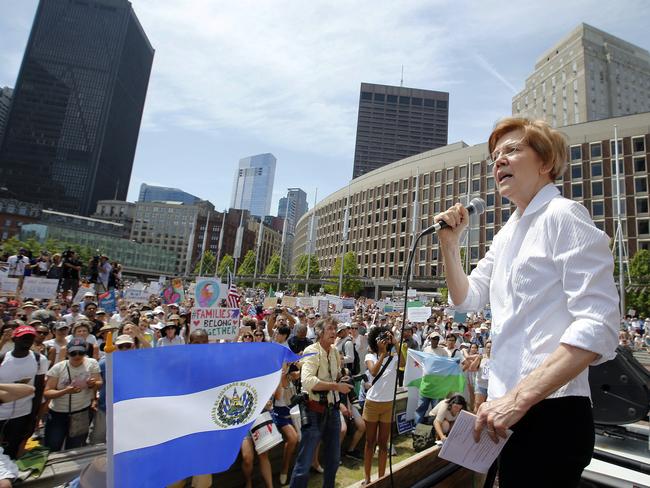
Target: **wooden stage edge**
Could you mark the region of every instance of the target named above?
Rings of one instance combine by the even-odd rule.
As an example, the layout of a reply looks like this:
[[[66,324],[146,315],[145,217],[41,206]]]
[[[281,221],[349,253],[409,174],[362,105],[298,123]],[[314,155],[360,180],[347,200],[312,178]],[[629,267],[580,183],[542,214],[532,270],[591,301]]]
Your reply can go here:
[[[393,479],[395,487],[404,488],[413,486],[433,473],[451,464],[447,461],[438,458],[440,446],[433,446],[405,460],[393,465]],[[439,488],[482,487],[486,476],[460,467],[455,472],[443,480],[432,486]],[[386,475],[380,479],[376,479],[376,470],[372,475],[371,483],[365,486],[369,488],[390,488],[391,484],[389,468],[387,464]],[[350,488],[358,488],[362,486],[361,481],[347,487]]]

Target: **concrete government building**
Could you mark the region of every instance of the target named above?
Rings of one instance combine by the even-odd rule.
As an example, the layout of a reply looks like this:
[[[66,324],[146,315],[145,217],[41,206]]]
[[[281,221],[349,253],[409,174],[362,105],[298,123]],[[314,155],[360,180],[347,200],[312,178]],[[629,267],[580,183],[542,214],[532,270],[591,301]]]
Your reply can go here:
[[[514,211],[514,206],[496,193],[494,177],[487,170],[486,159],[488,155],[487,143],[469,146],[462,141],[397,161],[352,180],[350,190],[349,236],[346,249],[355,253],[361,276],[367,276],[381,286],[390,286],[391,279],[401,277],[407,262],[414,226],[416,233],[433,224],[433,216],[456,202],[479,196],[486,201],[487,211],[478,218],[473,217],[469,232],[469,255],[472,268],[484,256],[495,235]],[[561,129],[567,136],[569,148],[569,168],[556,185],[564,196],[580,202],[588,209],[598,227],[613,237],[616,229],[615,180],[613,176],[614,146],[614,124],[618,129],[619,155],[621,162],[623,225],[624,240],[630,257],[639,249],[650,249],[650,221],[647,165],[650,145],[650,112],[570,125]],[[315,213],[314,249],[323,275],[330,274],[336,257],[340,255],[348,185],[319,202],[298,221],[294,245],[294,260],[307,251],[309,244],[308,234],[311,217]],[[414,279],[427,280],[444,275],[436,234],[422,240],[414,259]]]

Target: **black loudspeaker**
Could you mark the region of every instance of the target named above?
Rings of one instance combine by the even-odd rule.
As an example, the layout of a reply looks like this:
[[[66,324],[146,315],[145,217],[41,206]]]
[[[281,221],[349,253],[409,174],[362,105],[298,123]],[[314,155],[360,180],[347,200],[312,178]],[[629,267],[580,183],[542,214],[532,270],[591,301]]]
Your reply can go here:
[[[605,363],[589,368],[589,380],[593,405],[594,422],[598,424],[616,425],[633,423],[646,418],[650,405],[650,372],[636,360],[630,350],[619,346],[615,358]]]

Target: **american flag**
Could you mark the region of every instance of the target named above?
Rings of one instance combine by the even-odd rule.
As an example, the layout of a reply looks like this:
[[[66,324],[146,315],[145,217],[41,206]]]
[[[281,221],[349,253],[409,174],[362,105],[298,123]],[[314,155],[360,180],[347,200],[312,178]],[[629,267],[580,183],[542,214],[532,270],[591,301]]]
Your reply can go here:
[[[241,297],[238,292],[237,287],[234,281],[232,273],[229,273],[228,278],[229,276],[229,282],[227,300],[228,306],[231,308],[240,308]]]

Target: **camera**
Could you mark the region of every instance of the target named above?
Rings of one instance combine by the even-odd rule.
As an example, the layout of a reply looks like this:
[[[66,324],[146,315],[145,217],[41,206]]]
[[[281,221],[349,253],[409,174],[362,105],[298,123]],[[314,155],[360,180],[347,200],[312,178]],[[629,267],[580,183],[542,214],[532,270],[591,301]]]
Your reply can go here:
[[[302,392],[296,394],[291,397],[289,407],[290,409],[297,405],[298,405],[300,413],[301,427],[305,428],[310,426],[311,422],[308,413],[306,403],[308,399],[308,395],[306,392]]]
[[[392,342],[392,334],[388,331],[383,331],[377,338],[377,342],[387,341],[387,350],[389,351],[391,350],[393,345]]]
[[[355,375],[350,375],[349,369],[343,367],[342,374],[343,376],[347,376],[349,379],[343,382],[348,384],[353,387],[347,395],[351,404],[358,400],[358,397],[355,392],[354,387],[356,382],[360,381],[367,382],[369,377],[364,373],[359,374]]]

